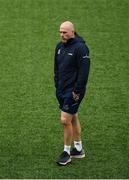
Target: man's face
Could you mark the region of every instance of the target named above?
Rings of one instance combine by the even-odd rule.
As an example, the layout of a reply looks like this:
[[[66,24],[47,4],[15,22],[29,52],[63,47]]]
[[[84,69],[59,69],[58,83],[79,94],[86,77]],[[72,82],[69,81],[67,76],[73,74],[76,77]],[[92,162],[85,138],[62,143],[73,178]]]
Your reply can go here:
[[[60,30],[60,34],[61,40],[63,43],[67,43],[67,42],[70,38],[74,37],[74,32],[68,28],[66,27],[62,27],[61,25]]]

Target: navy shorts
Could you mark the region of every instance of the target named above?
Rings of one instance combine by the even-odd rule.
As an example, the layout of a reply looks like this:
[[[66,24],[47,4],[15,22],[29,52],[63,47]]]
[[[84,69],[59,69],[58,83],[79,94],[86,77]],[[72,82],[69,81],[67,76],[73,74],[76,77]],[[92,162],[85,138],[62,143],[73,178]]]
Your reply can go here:
[[[85,92],[81,93],[78,100],[76,102],[73,98],[73,96],[72,91],[62,92],[57,91],[56,94],[57,99],[59,103],[59,108],[64,112],[66,112],[70,114],[74,114],[77,113],[79,106],[84,96]]]

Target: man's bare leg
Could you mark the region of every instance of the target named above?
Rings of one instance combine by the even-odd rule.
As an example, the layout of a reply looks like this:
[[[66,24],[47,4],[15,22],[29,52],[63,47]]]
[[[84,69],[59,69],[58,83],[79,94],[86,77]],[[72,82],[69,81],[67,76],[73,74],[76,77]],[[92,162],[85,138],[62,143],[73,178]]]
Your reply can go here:
[[[71,148],[71,143],[73,135],[72,123],[71,122],[73,117],[74,116],[70,114],[65,112],[61,111],[61,122],[63,126],[64,134],[64,149],[60,156],[59,157],[57,161],[58,164],[61,165],[66,165],[66,164],[71,162],[70,150]]]
[[[73,140],[76,141],[81,141],[81,128],[80,123],[77,112],[76,114],[73,115],[72,121],[73,135]]]
[[[61,123],[63,124],[64,132],[64,151],[68,152],[70,155],[71,140],[72,142],[73,133],[72,122],[71,124],[73,117],[74,116],[70,114],[65,112],[61,111]]]
[[[80,123],[77,112],[74,116],[73,114],[72,125],[73,131],[73,135],[74,145],[75,149],[72,149],[71,154],[71,156],[77,158],[81,158],[85,157],[85,153],[83,148],[82,148],[81,133],[81,127]]]

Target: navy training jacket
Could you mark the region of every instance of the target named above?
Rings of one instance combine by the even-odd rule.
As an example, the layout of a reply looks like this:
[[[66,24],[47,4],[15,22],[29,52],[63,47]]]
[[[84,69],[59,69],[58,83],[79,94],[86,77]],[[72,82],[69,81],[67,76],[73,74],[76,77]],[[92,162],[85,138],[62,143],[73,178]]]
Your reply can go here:
[[[70,89],[76,93],[80,93],[85,91],[89,73],[90,65],[89,50],[85,43],[85,42],[81,37],[76,34],[75,38],[73,38],[69,39],[67,43],[65,43],[61,42],[57,44],[55,51],[54,73],[54,76],[55,86],[57,90],[62,91],[69,89]]]

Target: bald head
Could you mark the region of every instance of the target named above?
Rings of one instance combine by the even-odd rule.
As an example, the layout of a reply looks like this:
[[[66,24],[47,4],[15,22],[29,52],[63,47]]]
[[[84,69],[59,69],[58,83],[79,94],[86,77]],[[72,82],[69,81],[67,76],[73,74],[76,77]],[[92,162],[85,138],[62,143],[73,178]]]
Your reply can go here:
[[[62,42],[66,43],[68,40],[75,37],[75,29],[73,23],[69,21],[67,21],[63,22],[60,26],[60,34]]]
[[[67,21],[63,22],[60,26],[60,28],[66,28],[66,29],[71,31],[75,31],[75,29],[73,23],[69,21]]]

